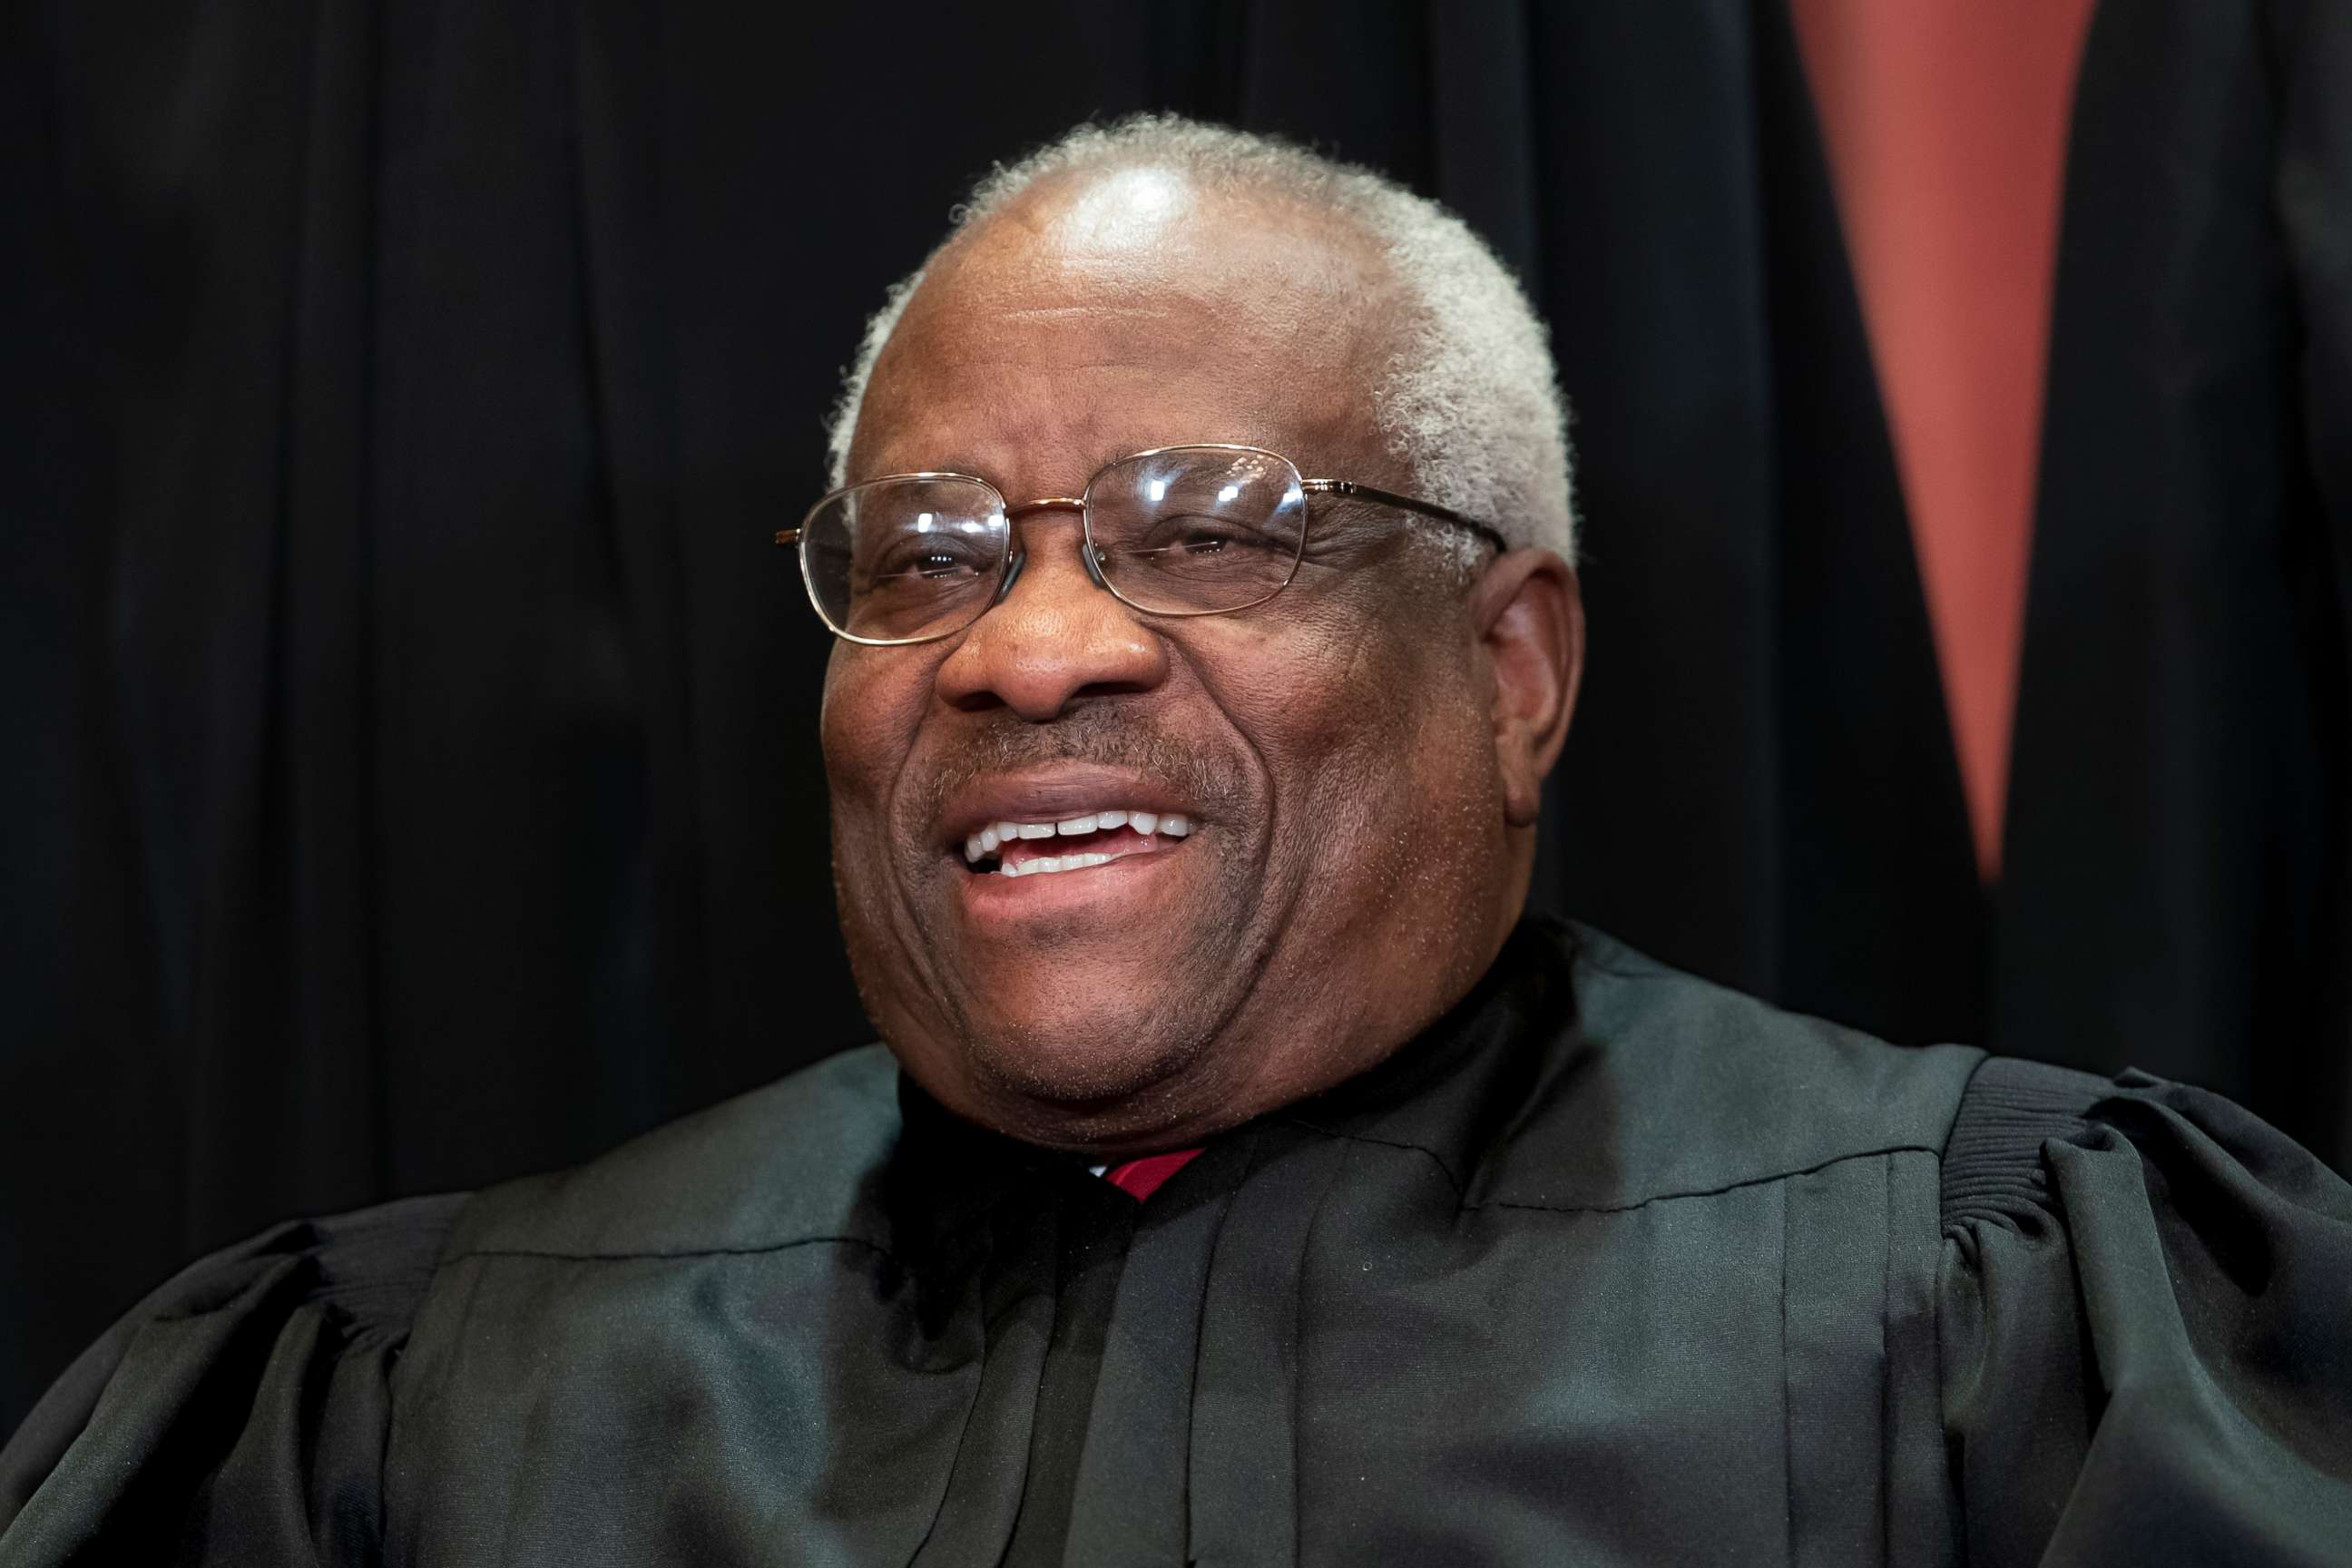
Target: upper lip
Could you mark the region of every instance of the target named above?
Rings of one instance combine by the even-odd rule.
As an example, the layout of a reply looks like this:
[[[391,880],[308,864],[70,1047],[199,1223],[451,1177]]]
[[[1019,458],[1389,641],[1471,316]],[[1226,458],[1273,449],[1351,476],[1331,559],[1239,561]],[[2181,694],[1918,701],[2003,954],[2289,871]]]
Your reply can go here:
[[[937,826],[940,841],[955,848],[985,827],[1003,821],[1034,823],[1057,821],[1105,810],[1134,810],[1195,815],[1195,808],[1160,782],[1129,770],[1085,765],[1052,767],[981,778],[955,792],[943,805]]]

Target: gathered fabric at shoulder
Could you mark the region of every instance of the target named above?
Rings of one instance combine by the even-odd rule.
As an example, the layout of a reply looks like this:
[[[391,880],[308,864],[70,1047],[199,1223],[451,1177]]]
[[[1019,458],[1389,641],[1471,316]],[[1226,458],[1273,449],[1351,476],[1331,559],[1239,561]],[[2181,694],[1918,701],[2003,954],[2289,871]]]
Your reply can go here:
[[[194,1264],[142,1302],[74,1363],[0,1453],[0,1565],[15,1568],[74,1561],[336,1564],[375,1562],[381,1519],[380,1470],[390,1415],[389,1378],[463,1196],[413,1199],[339,1217],[285,1224]]]
[[[1960,1478],[1970,1563],[2198,1563],[2236,1560],[2255,1542],[2263,1562],[2352,1564],[2352,1187],[2286,1137],[2221,1096],[2133,1072],[2113,1079],[2000,1058],[1980,1068],[1962,1102],[1943,1162],[1944,1259],[1939,1294],[1946,1416]]]

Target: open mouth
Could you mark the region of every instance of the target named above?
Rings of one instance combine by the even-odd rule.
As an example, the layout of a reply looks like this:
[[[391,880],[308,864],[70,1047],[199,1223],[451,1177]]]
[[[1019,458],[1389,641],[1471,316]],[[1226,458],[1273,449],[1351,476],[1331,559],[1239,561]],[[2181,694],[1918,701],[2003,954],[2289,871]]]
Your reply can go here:
[[[1135,855],[1164,852],[1193,832],[1193,823],[1183,814],[1112,808],[1053,821],[995,821],[963,841],[963,863],[972,874],[1014,877],[1061,874],[1087,869]]]

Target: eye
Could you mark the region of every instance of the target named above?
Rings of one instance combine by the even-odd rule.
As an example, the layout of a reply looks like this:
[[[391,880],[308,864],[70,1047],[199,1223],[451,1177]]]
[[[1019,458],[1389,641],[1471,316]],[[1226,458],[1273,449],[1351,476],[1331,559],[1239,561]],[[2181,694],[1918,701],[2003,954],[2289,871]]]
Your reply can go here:
[[[868,583],[911,579],[942,583],[964,579],[982,574],[991,566],[993,558],[951,538],[926,535],[893,541],[869,565],[866,576]]]
[[[1177,557],[1204,557],[1225,553],[1281,548],[1281,543],[1259,529],[1227,520],[1201,515],[1182,515],[1160,519],[1146,536],[1127,552]]]

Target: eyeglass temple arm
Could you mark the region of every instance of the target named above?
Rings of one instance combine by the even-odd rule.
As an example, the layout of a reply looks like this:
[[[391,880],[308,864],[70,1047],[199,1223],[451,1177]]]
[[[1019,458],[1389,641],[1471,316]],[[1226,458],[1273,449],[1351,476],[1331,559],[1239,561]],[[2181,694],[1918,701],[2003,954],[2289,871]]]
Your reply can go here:
[[[1307,493],[1331,495],[1348,499],[1359,499],[1444,521],[1468,529],[1505,552],[1510,548],[1507,540],[1494,527],[1444,507],[1352,481],[1338,479],[1308,479],[1302,481],[1302,489]]]

